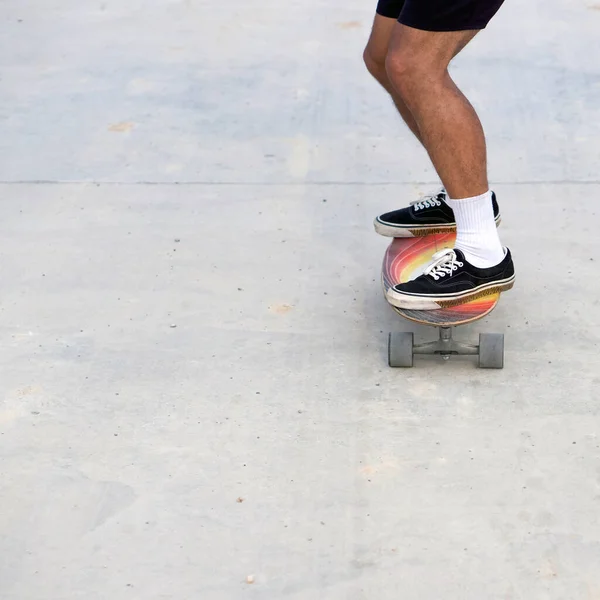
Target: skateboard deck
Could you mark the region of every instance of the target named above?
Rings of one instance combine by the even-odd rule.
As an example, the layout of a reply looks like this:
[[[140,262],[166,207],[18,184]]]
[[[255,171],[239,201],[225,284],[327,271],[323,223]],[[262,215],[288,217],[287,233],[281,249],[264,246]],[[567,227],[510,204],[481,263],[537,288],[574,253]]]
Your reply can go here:
[[[382,270],[382,281],[385,294],[390,287],[410,280],[423,273],[424,269],[432,262],[433,255],[438,251],[454,247],[455,233],[439,233],[421,237],[405,238],[394,238],[387,250],[384,258]],[[487,315],[494,309],[498,302],[500,293],[494,292],[463,304],[449,308],[442,308],[435,310],[414,310],[404,309],[392,306],[397,313],[410,320],[421,324],[444,327],[466,324],[477,320]]]

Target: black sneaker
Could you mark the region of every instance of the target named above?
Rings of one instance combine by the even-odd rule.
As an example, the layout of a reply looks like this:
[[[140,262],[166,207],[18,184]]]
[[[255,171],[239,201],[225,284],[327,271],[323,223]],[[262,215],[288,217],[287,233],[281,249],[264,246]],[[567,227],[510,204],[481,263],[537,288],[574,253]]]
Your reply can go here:
[[[423,274],[411,281],[397,285],[387,290],[387,299],[394,306],[405,309],[432,310],[460,305],[480,297],[493,293],[507,291],[513,287],[515,279],[514,267],[510,251],[506,248],[506,255],[500,264],[489,268],[478,268],[467,262],[462,251],[455,249],[446,249],[435,254],[433,263],[429,265]]]
[[[383,236],[394,237],[418,237],[436,233],[447,233],[456,231],[456,224],[453,211],[445,201],[448,195],[443,188],[438,194],[422,197],[419,201],[414,202],[408,207],[384,214],[376,218],[374,224],[376,232]],[[496,224],[499,225],[501,220],[496,195],[492,191],[492,200]]]

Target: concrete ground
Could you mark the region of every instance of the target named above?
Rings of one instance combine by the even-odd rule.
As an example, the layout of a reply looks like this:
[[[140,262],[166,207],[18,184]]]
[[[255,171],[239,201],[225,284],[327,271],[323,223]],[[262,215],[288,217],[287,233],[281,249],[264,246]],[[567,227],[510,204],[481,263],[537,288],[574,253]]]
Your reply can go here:
[[[375,213],[402,205],[438,185],[428,162],[360,61],[374,6],[357,0],[336,4],[322,0],[203,2],[192,0],[4,0],[0,16],[0,459],[0,599],[5,600],[280,600],[599,600],[600,594],[599,282],[600,110],[600,5],[593,0],[508,0],[495,21],[459,58],[453,72],[479,110],[490,141],[490,172],[505,215],[501,234],[517,260],[518,285],[486,320],[458,330],[457,337],[474,339],[479,331],[506,332],[507,356],[504,371],[479,371],[472,360],[418,360],[413,370],[391,370],[386,363],[387,331],[412,328],[384,303],[378,273],[387,241],[371,232]],[[416,328],[420,340],[433,332]]]

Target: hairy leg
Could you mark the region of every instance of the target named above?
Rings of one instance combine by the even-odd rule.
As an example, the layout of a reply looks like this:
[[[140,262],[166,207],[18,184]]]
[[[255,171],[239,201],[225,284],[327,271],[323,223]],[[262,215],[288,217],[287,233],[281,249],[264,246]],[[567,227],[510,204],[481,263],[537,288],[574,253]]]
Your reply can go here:
[[[488,190],[486,148],[484,132],[475,110],[448,74],[448,66],[453,57],[476,35],[478,31],[433,32],[414,29],[398,23],[394,25],[386,61],[386,70],[391,84],[413,116],[419,130],[421,139],[448,193],[451,198],[467,198],[485,194]]]
[[[366,67],[371,74],[382,86],[390,95],[398,111],[406,124],[416,137],[422,142],[420,132],[416,122],[412,114],[398,93],[391,84],[386,69],[386,60],[391,37],[395,27],[397,20],[376,14],[373,25],[370,37],[364,52],[363,56]]]

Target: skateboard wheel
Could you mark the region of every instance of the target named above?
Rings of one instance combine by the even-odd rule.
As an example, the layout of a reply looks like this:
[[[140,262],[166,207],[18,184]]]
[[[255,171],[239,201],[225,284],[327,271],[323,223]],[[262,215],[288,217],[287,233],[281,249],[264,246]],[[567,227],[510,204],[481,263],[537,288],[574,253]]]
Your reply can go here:
[[[479,337],[479,368],[503,369],[504,365],[504,334],[488,333],[482,333]]]
[[[388,363],[390,367],[413,367],[413,332],[393,332],[389,334],[388,343]]]

